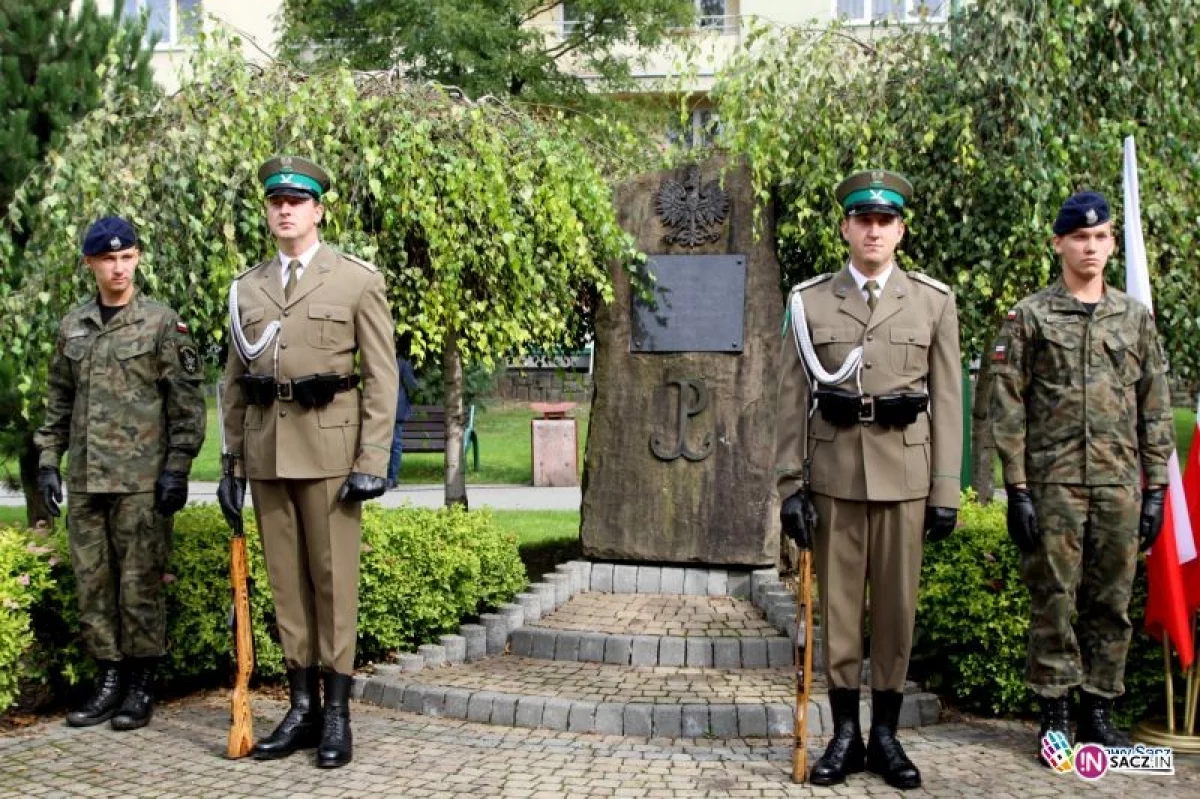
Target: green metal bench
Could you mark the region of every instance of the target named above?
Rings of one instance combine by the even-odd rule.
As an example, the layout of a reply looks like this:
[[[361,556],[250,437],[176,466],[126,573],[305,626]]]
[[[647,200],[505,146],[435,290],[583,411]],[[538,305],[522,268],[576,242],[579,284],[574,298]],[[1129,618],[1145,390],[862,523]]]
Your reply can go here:
[[[404,423],[402,437],[402,445],[404,453],[415,452],[424,453],[445,452],[446,440],[445,409],[441,406],[420,405],[412,407],[409,418]],[[474,427],[475,415],[475,405],[469,405],[467,411],[467,418],[463,434],[463,457],[465,461],[470,450],[472,454],[473,471],[479,471],[479,445],[477,432]]]

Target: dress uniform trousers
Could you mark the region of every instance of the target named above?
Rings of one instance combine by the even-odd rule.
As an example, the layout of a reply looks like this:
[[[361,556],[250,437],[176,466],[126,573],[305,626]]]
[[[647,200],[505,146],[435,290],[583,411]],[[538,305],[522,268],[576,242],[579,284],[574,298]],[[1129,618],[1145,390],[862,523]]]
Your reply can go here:
[[[925,499],[889,502],[844,500],[814,493],[813,498],[819,517],[814,544],[818,585],[821,593],[822,626],[826,673],[831,688],[858,689],[861,684],[865,587],[869,586],[871,629],[871,687],[875,690],[903,692],[911,650],[922,557]]]
[[[277,623],[285,659],[289,669],[319,666],[344,674],[353,674],[356,647],[362,504],[339,502],[336,498],[345,476],[324,479],[250,480],[250,485],[276,610]]]

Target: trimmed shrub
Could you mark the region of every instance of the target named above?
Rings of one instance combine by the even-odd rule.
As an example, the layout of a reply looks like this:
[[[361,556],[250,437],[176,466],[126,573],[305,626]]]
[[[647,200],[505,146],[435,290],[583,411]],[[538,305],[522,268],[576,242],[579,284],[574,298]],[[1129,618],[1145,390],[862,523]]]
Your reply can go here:
[[[31,622],[31,611],[52,585],[49,560],[54,550],[36,542],[22,530],[10,528],[0,528],[0,709],[8,707],[17,695],[22,674],[22,665],[35,640]]]

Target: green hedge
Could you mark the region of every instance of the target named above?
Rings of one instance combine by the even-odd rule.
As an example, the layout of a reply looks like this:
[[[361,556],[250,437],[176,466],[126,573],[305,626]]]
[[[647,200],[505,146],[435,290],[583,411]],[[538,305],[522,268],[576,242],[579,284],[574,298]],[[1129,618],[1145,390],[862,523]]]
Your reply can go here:
[[[393,650],[410,650],[456,628],[461,620],[506,601],[527,583],[515,536],[500,529],[490,513],[458,509],[384,509],[370,503],[364,509],[361,571],[358,657],[361,662],[383,659]],[[41,684],[58,693],[91,673],[92,665],[78,641],[78,612],[62,523],[57,532],[46,534],[32,530],[0,529],[0,712],[11,704],[19,688]],[[168,609],[168,660],[162,672],[166,680],[212,680],[232,670],[232,636],[227,626],[230,598],[227,527],[216,504],[190,505],[176,516],[172,554],[164,580]],[[273,608],[259,536],[248,513],[247,536],[258,679],[272,679],[283,674],[282,656],[275,629]]]
[[[954,699],[961,709],[990,714],[1025,714],[1034,708],[1034,699],[1025,684],[1024,675],[1029,619],[1029,596],[1020,576],[1020,553],[1007,536],[1005,503],[977,504],[969,491],[964,497],[958,530],[947,541],[925,548],[913,659],[914,672],[934,691]],[[1125,675],[1126,693],[1116,706],[1124,724],[1148,712],[1165,712],[1162,646],[1144,633],[1142,624],[1146,595],[1144,561],[1139,565],[1129,612],[1135,629]],[[1182,682],[1176,682],[1176,696],[1182,691]]]

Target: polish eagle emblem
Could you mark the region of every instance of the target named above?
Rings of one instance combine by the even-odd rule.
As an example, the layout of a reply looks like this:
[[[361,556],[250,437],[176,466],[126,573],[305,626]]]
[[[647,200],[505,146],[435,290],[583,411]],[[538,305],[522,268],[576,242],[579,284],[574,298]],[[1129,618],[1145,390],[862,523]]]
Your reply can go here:
[[[670,179],[664,181],[656,197],[655,208],[660,220],[669,231],[664,237],[665,243],[687,247],[696,247],[718,240],[729,209],[728,195],[721,189],[717,179],[702,184],[699,167],[691,166],[683,182]]]

